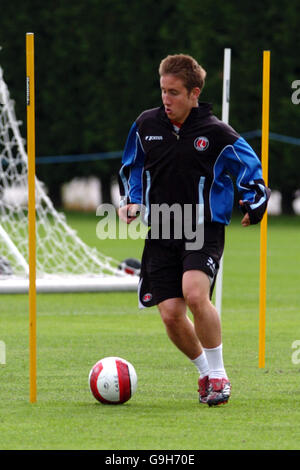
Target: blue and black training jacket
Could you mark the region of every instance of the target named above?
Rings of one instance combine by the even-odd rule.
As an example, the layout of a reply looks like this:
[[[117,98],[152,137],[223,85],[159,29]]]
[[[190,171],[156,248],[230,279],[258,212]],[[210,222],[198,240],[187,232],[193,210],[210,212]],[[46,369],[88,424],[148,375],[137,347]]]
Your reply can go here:
[[[168,119],[163,106],[143,112],[132,125],[127,140],[122,160],[123,164],[119,174],[121,205],[132,203],[144,204],[150,221],[152,204],[195,204],[202,208],[204,221],[217,222],[226,225],[230,222],[234,199],[234,182],[241,198],[244,202],[243,211],[249,213],[251,225],[257,223],[261,220],[266,209],[270,193],[263,180],[260,160],[251,147],[234,129],[217,118],[212,112],[210,103],[199,102],[199,106],[193,108],[178,132],[175,131],[172,122]]]

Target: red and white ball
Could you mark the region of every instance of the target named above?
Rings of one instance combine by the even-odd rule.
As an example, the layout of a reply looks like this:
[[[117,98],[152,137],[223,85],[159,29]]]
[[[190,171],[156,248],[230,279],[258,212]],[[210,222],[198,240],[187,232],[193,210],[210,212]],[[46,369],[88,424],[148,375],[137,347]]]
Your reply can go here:
[[[92,368],[89,374],[89,383],[90,389],[94,397],[99,401],[106,404],[119,404],[124,403],[132,397],[137,388],[137,374],[132,364],[122,358],[116,357],[107,357],[98,361]]]

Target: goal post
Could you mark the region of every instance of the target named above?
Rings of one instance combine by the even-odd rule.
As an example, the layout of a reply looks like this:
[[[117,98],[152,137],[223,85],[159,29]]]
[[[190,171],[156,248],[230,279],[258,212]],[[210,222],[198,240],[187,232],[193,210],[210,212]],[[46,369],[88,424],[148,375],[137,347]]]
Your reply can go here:
[[[223,83],[222,106],[222,121],[228,124],[229,122],[229,114],[230,92],[230,86],[231,64],[231,48],[225,48],[224,51],[223,76]],[[215,305],[218,312],[221,317],[222,305],[223,276],[223,256],[221,257],[220,263],[216,281],[216,288]]]
[[[31,179],[35,184],[35,213],[36,221],[36,292],[66,292],[137,291],[138,277],[130,275],[119,268],[120,261],[105,255],[95,247],[91,247],[84,243],[73,228],[68,225],[65,215],[55,209],[51,200],[48,196],[43,183],[32,173]],[[27,293],[29,289],[29,252],[28,191],[28,159],[24,141],[19,130],[21,122],[17,120],[14,107],[8,88],[4,80],[2,68],[0,66],[0,242],[0,293]],[[29,144],[30,136],[26,136]],[[2,268],[8,265],[9,269]]]
[[[267,237],[268,215],[266,210],[260,225],[260,273],[259,296],[259,368],[265,368],[265,340],[266,318],[266,292],[267,270]],[[266,186],[268,186],[269,147],[269,125],[270,91],[270,51],[266,50],[263,53],[263,74],[262,97],[262,126],[261,149],[262,170],[263,176]]]
[[[27,144],[28,166],[28,232],[29,254],[29,356],[30,378],[30,402],[35,404],[37,396],[36,375],[36,280],[36,225],[35,202],[35,87],[34,64],[34,33],[26,33],[26,89],[27,121]]]

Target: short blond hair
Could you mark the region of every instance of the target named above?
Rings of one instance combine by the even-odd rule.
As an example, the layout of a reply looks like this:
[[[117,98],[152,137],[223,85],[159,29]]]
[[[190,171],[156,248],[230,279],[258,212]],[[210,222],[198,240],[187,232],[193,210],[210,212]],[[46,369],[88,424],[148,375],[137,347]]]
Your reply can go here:
[[[206,72],[202,66],[198,64],[198,63],[194,58],[189,55],[183,54],[177,54],[173,55],[169,55],[161,61],[159,68],[159,76],[170,74],[174,75],[183,80],[184,85],[190,93],[193,88],[198,87],[201,91],[205,85]]]

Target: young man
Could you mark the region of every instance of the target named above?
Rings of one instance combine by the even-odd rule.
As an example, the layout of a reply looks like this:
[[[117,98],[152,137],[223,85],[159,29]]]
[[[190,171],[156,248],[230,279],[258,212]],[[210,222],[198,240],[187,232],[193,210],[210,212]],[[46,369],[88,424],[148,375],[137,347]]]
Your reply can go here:
[[[150,227],[143,254],[139,290],[140,305],[144,307],[157,305],[169,338],[196,366],[200,375],[198,382],[200,403],[206,403],[210,406],[228,402],[231,391],[231,385],[227,376],[223,361],[221,326],[219,315],[211,301],[213,288],[224,246],[224,228],[230,221],[234,196],[233,184],[230,175],[236,178],[236,185],[241,197],[240,204],[244,214],[242,221],[243,227],[260,222],[266,208],[270,193],[263,180],[260,161],[250,146],[235,131],[212,114],[211,105],[197,101],[205,83],[206,71],[189,55],[179,54],[168,56],[162,61],[159,68],[162,103],[161,107],[144,111],[131,127],[126,144],[119,178],[121,199],[119,214],[120,218],[130,224],[142,207],[143,217]],[[187,315],[187,308],[193,313],[193,323]]]

